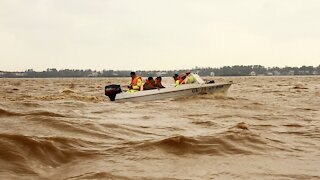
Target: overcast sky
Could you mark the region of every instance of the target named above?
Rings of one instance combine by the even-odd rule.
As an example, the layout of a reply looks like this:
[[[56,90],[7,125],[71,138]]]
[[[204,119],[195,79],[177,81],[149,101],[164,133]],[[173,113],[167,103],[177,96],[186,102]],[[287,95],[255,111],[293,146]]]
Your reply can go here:
[[[315,0],[0,0],[0,70],[23,70],[31,68],[35,70],[44,70],[48,68],[94,69],[99,70],[105,69],[126,70],[167,70],[191,68],[196,66],[203,67],[219,67],[227,65],[252,65],[257,64],[272,67],[311,65],[316,66],[320,65],[320,0]]]

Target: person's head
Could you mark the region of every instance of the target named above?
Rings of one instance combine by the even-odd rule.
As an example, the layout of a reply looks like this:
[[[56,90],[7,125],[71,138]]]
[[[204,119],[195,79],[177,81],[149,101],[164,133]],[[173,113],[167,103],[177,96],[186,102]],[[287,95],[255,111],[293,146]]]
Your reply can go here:
[[[130,75],[132,77],[136,76],[136,73],[135,72],[131,72]]]
[[[179,75],[178,74],[174,74],[173,78],[176,79]]]
[[[161,78],[163,77],[160,76],[156,77],[157,82],[158,81],[161,81],[163,79]]]
[[[175,79],[173,80],[177,80],[179,76],[178,74],[174,74],[173,78]]]
[[[186,71],[185,75],[186,73],[187,77],[191,72],[192,71]]]
[[[148,77],[148,81],[154,80],[153,79],[153,77]]]

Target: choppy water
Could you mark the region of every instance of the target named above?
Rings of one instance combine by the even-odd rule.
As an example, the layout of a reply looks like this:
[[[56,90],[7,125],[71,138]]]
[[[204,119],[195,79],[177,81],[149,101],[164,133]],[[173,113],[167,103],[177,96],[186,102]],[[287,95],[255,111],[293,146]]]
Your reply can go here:
[[[231,87],[228,94],[224,96],[203,95],[193,98],[169,99],[152,102],[128,103],[110,103],[104,95],[104,85],[108,82],[120,83],[125,86],[128,78],[113,79],[109,78],[67,79],[1,79],[0,98],[0,179],[320,179],[320,76],[311,77],[225,77],[213,78],[218,82],[236,82]],[[172,79],[165,79],[166,83]]]

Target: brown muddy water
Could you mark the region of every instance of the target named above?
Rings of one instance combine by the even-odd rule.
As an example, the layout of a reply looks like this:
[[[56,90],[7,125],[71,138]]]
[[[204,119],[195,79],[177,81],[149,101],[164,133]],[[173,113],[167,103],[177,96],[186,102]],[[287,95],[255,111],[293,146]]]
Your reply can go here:
[[[1,79],[0,98],[0,179],[166,179],[320,179],[320,76],[296,77],[220,77],[212,78],[217,82],[234,82],[226,96],[203,95],[191,98],[169,99],[151,102],[128,103],[110,103],[104,95],[104,87],[107,82],[114,82],[125,86],[129,78],[101,78],[23,79]],[[172,79],[165,79],[168,84]]]

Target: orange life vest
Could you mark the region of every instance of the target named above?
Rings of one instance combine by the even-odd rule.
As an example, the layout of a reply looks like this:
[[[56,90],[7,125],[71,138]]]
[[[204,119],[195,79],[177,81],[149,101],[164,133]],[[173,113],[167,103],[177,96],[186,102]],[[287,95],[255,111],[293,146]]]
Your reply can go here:
[[[155,86],[155,84],[154,80],[150,81],[147,79],[146,78],[144,85],[143,86],[143,90],[148,90],[157,88]]]
[[[140,78],[141,80],[143,79],[139,76],[134,77],[136,78],[132,78],[130,86],[131,84],[132,88],[133,86],[137,86],[137,83]]]
[[[179,76],[178,75],[175,79],[176,82],[178,79],[180,85],[183,81],[183,79]]]
[[[148,80],[146,80],[145,83],[151,86],[152,86],[156,85]]]
[[[142,83],[139,87],[138,84],[138,83],[139,78],[142,82],[142,78],[139,76],[135,76],[135,77],[131,79],[131,83],[130,84],[131,88],[136,90],[140,91],[144,90],[143,89]],[[136,89],[135,87],[136,85]]]

